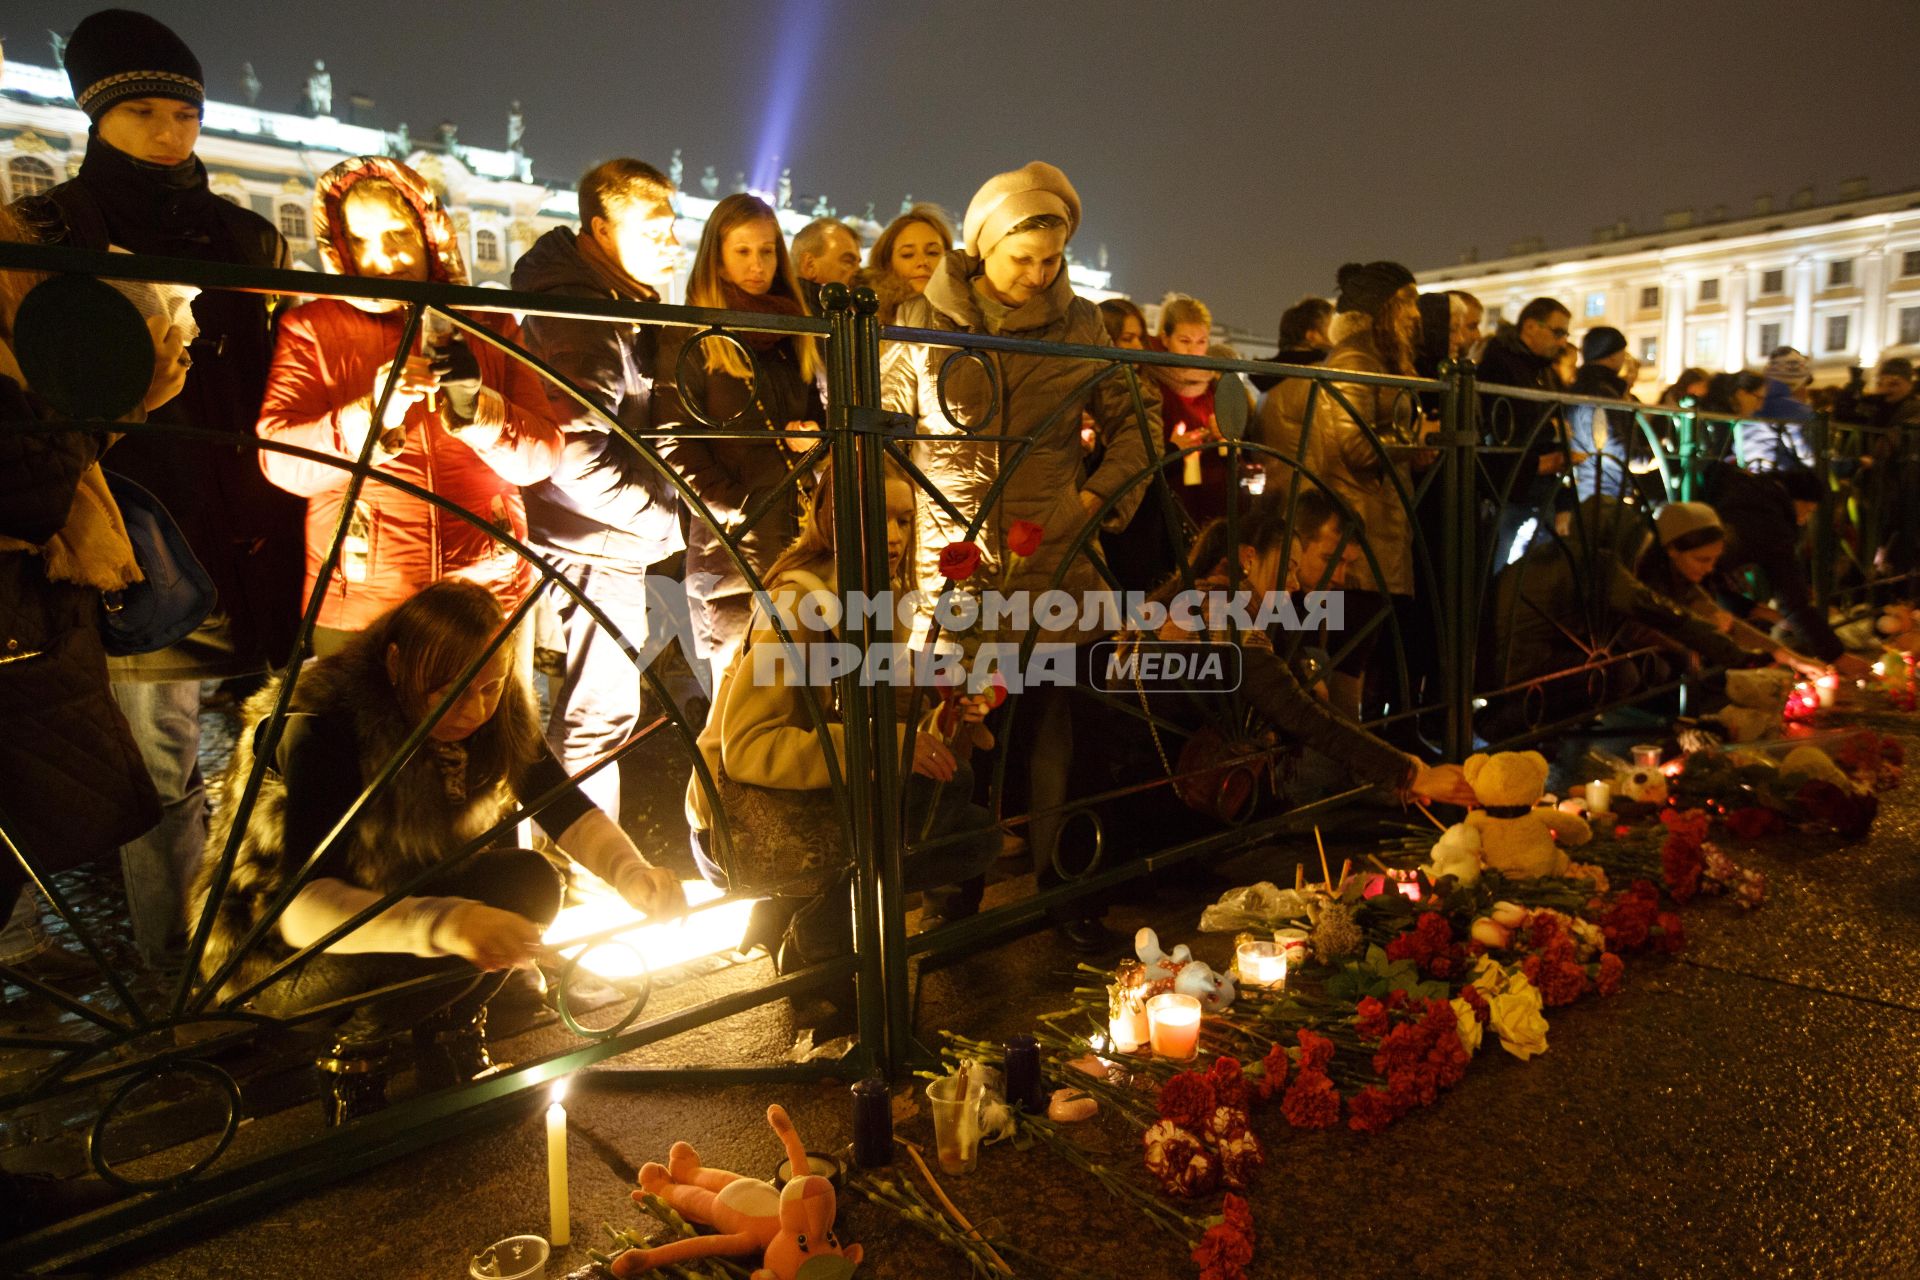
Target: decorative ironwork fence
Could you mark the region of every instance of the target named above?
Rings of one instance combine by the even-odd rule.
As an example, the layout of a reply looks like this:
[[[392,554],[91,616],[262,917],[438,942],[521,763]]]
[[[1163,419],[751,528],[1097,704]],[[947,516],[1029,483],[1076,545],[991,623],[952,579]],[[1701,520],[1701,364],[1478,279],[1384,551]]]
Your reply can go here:
[[[358,494],[385,485],[483,531],[531,565],[540,583],[511,613],[518,624],[546,591],[568,595],[620,644],[661,713],[580,777],[671,737],[709,800],[715,860],[740,888],[728,815],[695,739],[701,726],[662,676],[655,645],[635,643],[597,603],[512,532],[376,465],[372,431],[354,459],[186,426],[7,422],[7,431],[164,432],[188,447],[256,448],[343,470],[347,493],[250,772],[219,799],[240,815],[214,859],[208,910],[193,922],[186,969],[164,990],[128,977],[116,965],[112,922],[78,909],[68,875],[43,874],[35,850],[0,840],[99,971],[95,990],[78,996],[0,963],[49,1030],[0,1037],[0,1124],[15,1142],[0,1168],[51,1167],[69,1192],[36,1229],[0,1245],[0,1268],[43,1267],[283,1196],[497,1118],[545,1083],[590,1066],[601,1085],[841,1077],[874,1069],[897,1078],[929,1053],[916,1039],[910,987],[918,964],[1004,940],[1181,861],[1248,847],[1327,816],[1365,788],[1297,785],[1298,752],[1267,734],[1237,692],[1209,695],[1172,714],[1141,696],[1082,684],[1015,695],[996,724],[1002,742],[1078,722],[1107,769],[1099,778],[1062,772],[1022,788],[1001,748],[984,791],[1001,828],[1028,831],[1043,889],[910,937],[901,859],[938,843],[906,821],[906,785],[922,718],[861,678],[868,652],[895,643],[895,619],[859,606],[892,585],[885,481],[907,475],[919,507],[1003,553],[1003,497],[1037,466],[1080,475],[1082,407],[1096,400],[1096,445],[1110,451],[1131,432],[1141,464],[1064,536],[1049,587],[1091,576],[1112,592],[1133,569],[1100,553],[1102,524],[1135,503],[1158,519],[1165,567],[1187,588],[1215,566],[1189,564],[1193,466],[1224,480],[1214,492],[1233,543],[1258,486],[1291,510],[1308,490],[1326,494],[1377,598],[1361,620],[1339,632],[1288,631],[1278,647],[1319,673],[1380,672],[1358,690],[1371,726],[1456,760],[1477,746],[1476,712],[1617,665],[1646,663],[1646,648],[1588,634],[1586,660],[1564,671],[1475,676],[1503,574],[1527,573],[1528,557],[1506,564],[1502,514],[1531,502],[1538,545],[1587,572],[1596,549],[1561,496],[1616,499],[1644,531],[1653,502],[1692,494],[1702,466],[1725,455],[1735,425],[1726,417],[1479,386],[1465,363],[1433,378],[1142,353],[949,330],[881,328],[872,295],[828,287],[822,316],[801,318],[238,268],[0,243],[0,269],[82,274],[274,295],[384,300],[405,308],[402,357],[429,314],[506,353],[595,416],[659,474],[759,595],[767,585],[735,533],[831,462],[838,547],[841,635],[864,659],[803,698],[832,779],[853,905],[852,954],[665,1012],[649,1007],[652,984],[640,981],[591,1022],[572,997],[582,956],[631,927],[619,924],[566,942],[552,981],[567,1040],[483,1080],[411,1099],[338,1130],[323,1130],[297,1089],[248,1083],[234,1062],[299,1028],[323,1025],[365,1002],[453,979],[437,975],[271,1018],[249,1000],[418,887],[503,841],[555,796],[538,795],[324,936],[277,958],[262,976],[229,988],[242,959],[259,951],[296,893],[416,753],[507,634],[497,637],[382,765],[231,956],[202,972],[213,916],[295,690]],[[725,342],[759,372],[753,335],[808,335],[824,350],[824,433],[741,428],[696,401],[683,421],[639,433],[606,415],[537,356],[470,318],[487,311],[694,330],[686,352]],[[860,1037],[850,1062],[720,1067],[611,1067],[608,1059],[854,977]],[[1297,379],[1286,404],[1235,436],[1166,452],[1154,428],[1155,372],[1181,367],[1219,374],[1218,395],[1245,395],[1244,375]],[[689,437],[799,443],[777,492],[739,521],[720,520],[660,446]],[[1186,746],[1207,734],[1236,745],[1227,759],[1256,780],[1247,810],[1123,850],[1130,814],[1178,805],[1173,788],[1217,775],[1221,756],[1191,762]],[[942,480],[954,447],[992,452],[986,485],[957,504]],[[1601,446],[1529,476],[1517,465],[1573,431],[1594,440],[1593,415],[1604,414]],[[1574,717],[1523,717],[1513,740],[1530,740],[1610,709],[1589,699]],[[1037,408],[1011,392],[1044,364],[1065,390]],[[1626,702],[1663,696],[1687,680],[1640,681]],[[909,399],[897,374],[909,361],[931,383]],[[780,890],[760,883],[695,910]],[[1047,638],[1031,626],[1017,636],[1023,658]],[[62,1132],[84,1129],[84,1169]],[[772,623],[793,657],[797,641],[774,612]],[[1227,558],[1228,586],[1242,585],[1237,557]],[[912,638],[937,644],[937,623]]]

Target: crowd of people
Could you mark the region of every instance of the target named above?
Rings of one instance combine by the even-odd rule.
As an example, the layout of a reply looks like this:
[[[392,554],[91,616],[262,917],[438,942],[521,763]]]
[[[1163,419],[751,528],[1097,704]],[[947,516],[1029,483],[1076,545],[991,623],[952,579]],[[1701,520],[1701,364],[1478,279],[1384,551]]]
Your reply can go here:
[[[685,796],[693,865],[736,890],[782,889],[752,928],[786,969],[851,945],[830,785],[846,762],[830,699],[823,733],[800,692],[749,678],[754,647],[785,643],[751,586],[805,598],[838,588],[833,474],[803,461],[827,418],[821,344],[792,332],[694,340],[688,328],[476,312],[459,328],[429,315],[409,348],[407,309],[381,300],[320,297],[275,310],[261,294],[209,290],[192,305],[198,336],[154,328],[156,377],[119,436],[81,430],[0,432],[0,769],[37,782],[0,796],[0,828],[42,873],[119,853],[140,957],[157,970],[182,965],[203,912],[212,923],[197,963],[229,995],[281,1016],[430,974],[443,980],[353,1010],[324,1061],[336,1121],[377,1106],[404,1046],[428,1088],[487,1071],[486,1012],[508,969],[530,966],[568,875],[591,872],[648,917],[684,907],[671,850],[644,855],[621,826],[621,772],[603,761],[640,729],[646,702],[633,656],[679,578],[697,642],[698,769]],[[1441,689],[1422,542],[1435,529],[1436,404],[1350,375],[1433,375],[1453,359],[1476,362],[1488,445],[1479,523],[1495,580],[1476,658],[1488,741],[1593,708],[1591,682],[1553,678],[1625,649],[1650,649],[1674,671],[1766,664],[1860,675],[1813,595],[1795,533],[1821,505],[1806,358],[1783,348],[1760,374],[1688,371],[1662,399],[1742,417],[1736,458],[1703,469],[1700,501],[1668,503],[1632,404],[1635,364],[1619,331],[1596,326],[1572,344],[1570,310],[1543,297],[1490,335],[1471,295],[1420,291],[1403,265],[1345,265],[1332,298],[1305,298],[1282,316],[1275,362],[1330,377],[1140,365],[1135,389],[1075,358],[1010,352],[957,362],[932,338],[883,344],[882,403],[916,422],[909,455],[937,502],[898,469],[885,477],[889,562],[896,587],[939,592],[943,552],[989,502],[978,573],[1009,591],[1343,590],[1344,627],[1320,636],[1236,635],[1263,744],[1290,743],[1340,785],[1465,806],[1473,793],[1408,718],[1377,734],[1361,721]],[[744,192],[718,203],[694,253],[687,303],[779,318],[816,314],[826,284],[871,286],[885,321],[908,329],[1222,357],[1205,303],[1177,295],[1158,310],[1076,296],[1064,264],[1083,209],[1065,172],[1038,161],[984,182],[955,231],[938,208],[913,206],[866,251],[848,225],[823,218],[786,240],[771,206]],[[1069,687],[1031,688],[1010,734],[989,690],[950,699],[899,689],[902,734],[917,724],[904,805],[908,888],[924,893],[926,925],[974,913],[1005,839],[987,807],[981,753],[1006,752],[1007,797],[1042,889],[1067,875],[1064,828],[1074,797],[1188,771],[1156,727],[1171,722],[1203,741],[1204,698],[1127,717]],[[154,18],[108,10],[80,24],[65,65],[93,131],[76,177],[0,215],[0,238],[266,268],[288,260],[273,226],[213,194],[194,152],[204,89],[194,54]],[[580,179],[578,227],[548,231],[513,266],[517,293],[655,303],[678,260],[672,182],[644,160],[620,157]],[[391,157],[353,157],[320,177],[311,225],[328,270],[372,281],[467,282],[457,235],[427,180]],[[126,579],[127,533],[87,501],[102,463],[158,495],[216,584],[217,607],[184,642],[109,660],[99,636],[100,595]],[[199,767],[203,697],[236,679],[250,685],[224,803],[210,807]],[[11,352],[35,277],[0,272],[0,386],[8,421],[53,416]],[[1912,366],[1891,360],[1845,410],[1879,426],[1920,422]],[[0,859],[0,908],[16,907],[1,962],[32,972],[37,902],[19,858]],[[1855,493],[1892,506],[1894,453],[1878,445],[1840,469]],[[1112,942],[1091,904],[1058,913],[1062,937],[1089,952]],[[133,426],[144,420],[248,437],[257,448],[219,447]],[[1599,664],[1614,698],[1648,682],[1648,664]],[[1083,655],[1106,634],[1079,619],[1045,635]],[[555,566],[565,587],[544,592],[511,538]],[[310,655],[291,667],[304,601],[318,591]],[[1513,388],[1619,401],[1620,409],[1503,396]],[[548,382],[487,339],[520,344],[558,377]],[[542,830],[539,852],[513,847],[523,808]],[[260,794],[244,816],[231,802],[255,771]],[[1180,799],[1220,818],[1222,799]],[[425,721],[425,742],[390,768]]]

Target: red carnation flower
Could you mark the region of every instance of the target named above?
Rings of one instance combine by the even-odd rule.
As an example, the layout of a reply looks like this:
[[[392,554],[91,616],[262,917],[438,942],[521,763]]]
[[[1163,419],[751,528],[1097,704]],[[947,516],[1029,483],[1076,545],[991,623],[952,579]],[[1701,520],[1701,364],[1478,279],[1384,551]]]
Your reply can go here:
[[[1623,982],[1625,966],[1624,962],[1619,955],[1608,952],[1601,956],[1595,985],[1599,995],[1603,997],[1612,996],[1620,990]]]
[[[1329,1128],[1338,1125],[1342,1100],[1325,1071],[1316,1067],[1302,1070],[1287,1089],[1282,1104],[1283,1115],[1295,1128],[1314,1129]]]
[[[1354,1026],[1358,1035],[1365,1040],[1380,1040],[1388,1034],[1390,1022],[1386,1006],[1377,998],[1368,995],[1359,1002]]]
[[[1217,1161],[1194,1134],[1167,1120],[1162,1120],[1146,1131],[1144,1138],[1146,1167],[1160,1182],[1167,1194],[1177,1197],[1197,1197],[1210,1193],[1216,1186],[1219,1174]]]
[[[1185,1130],[1197,1132],[1204,1128],[1217,1105],[1214,1085],[1207,1075],[1199,1072],[1186,1072],[1172,1077],[1161,1087],[1158,1097],[1158,1114]]]
[[[1334,1043],[1328,1037],[1303,1028],[1296,1033],[1300,1052],[1299,1064],[1302,1071],[1318,1071],[1324,1074],[1326,1068],[1332,1061],[1335,1051]]]
[[[1473,1009],[1479,1023],[1484,1026],[1490,1022],[1490,1006],[1484,994],[1476,987],[1470,985],[1462,989],[1461,996]]]
[[[1260,1064],[1260,1072],[1255,1091],[1258,1102],[1264,1104],[1284,1088],[1290,1064],[1290,1060],[1283,1046],[1276,1044],[1270,1048]]]
[[[1217,1107],[1234,1109],[1244,1112],[1249,1106],[1250,1087],[1244,1075],[1239,1059],[1223,1054],[1214,1060],[1206,1075],[1212,1089]]]
[[[1209,1228],[1191,1254],[1192,1260],[1201,1267],[1200,1280],[1244,1280],[1246,1267],[1254,1256],[1254,1226],[1251,1212],[1244,1199],[1230,1192],[1223,1197],[1223,1217],[1221,1222]]]
[[[1676,954],[1685,947],[1685,933],[1683,924],[1679,915],[1673,912],[1660,912],[1656,918],[1655,925],[1661,935],[1655,940],[1659,950],[1666,954]]]
[[[1785,822],[1777,810],[1761,805],[1755,805],[1736,810],[1725,815],[1724,822],[1729,831],[1739,838],[1751,840],[1775,834],[1785,829]]]
[[[1025,520],[1017,520],[1007,529],[1006,540],[1008,551],[1014,556],[1029,557],[1038,549],[1044,538],[1044,527],[1034,522]]]
[[[938,570],[943,577],[956,582],[967,580],[979,569],[983,554],[979,545],[969,541],[950,542],[941,552],[938,561]]]
[[[1378,1087],[1370,1087],[1357,1094],[1350,1100],[1348,1126],[1352,1131],[1371,1134],[1381,1132],[1395,1119],[1398,1114],[1389,1095]]]

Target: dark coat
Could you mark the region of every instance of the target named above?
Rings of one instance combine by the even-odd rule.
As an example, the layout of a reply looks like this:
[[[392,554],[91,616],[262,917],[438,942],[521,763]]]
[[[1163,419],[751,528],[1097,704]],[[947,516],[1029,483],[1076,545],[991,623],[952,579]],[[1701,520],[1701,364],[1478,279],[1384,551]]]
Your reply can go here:
[[[42,556],[24,551],[0,551],[0,779],[0,826],[43,874],[107,856],[153,827],[160,819],[159,800],[123,715],[111,694],[99,622],[99,592],[80,585],[48,580]],[[104,436],[80,431],[41,433],[0,429],[0,535],[37,545],[46,542],[65,526],[82,473],[96,461]],[[0,422],[29,420],[39,415],[17,382],[0,375]],[[17,883],[22,871],[12,853],[0,847],[0,884]]]
[[[1680,644],[1717,666],[1752,666],[1753,657],[1712,626],[1641,583],[1629,573],[1649,535],[1634,509],[1603,498],[1585,502],[1574,515],[1570,537],[1539,544],[1498,576],[1494,588],[1494,615],[1483,622],[1481,658],[1475,676],[1481,689],[1496,690],[1552,674],[1571,645],[1599,656],[1637,647],[1634,628],[1645,628]]]
[[[709,437],[686,407],[689,401],[710,421],[728,431],[785,429],[791,421],[825,422],[819,386],[804,378],[791,341],[779,341],[753,354],[762,386],[705,365],[705,348],[680,358],[694,331],[677,327],[665,337],[661,350],[662,377],[655,390],[654,417],[656,428],[677,433],[662,443],[662,453],[728,532],[756,576],[761,575],[799,532],[799,488],[789,484],[750,527],[735,523],[776,492],[798,456],[780,441]],[[689,594],[699,600],[746,593],[751,587],[725,550],[719,530],[695,515],[688,526],[685,566]],[[712,583],[694,575],[714,575]]]
[[[251,448],[229,448],[140,432],[136,427],[113,450],[111,468],[145,486],[166,506],[217,586],[219,611],[232,626],[227,640],[211,648],[192,639],[167,650],[115,662],[115,674],[159,678],[214,678],[256,671],[285,662],[300,615],[304,503],[267,482]],[[113,244],[135,253],[256,267],[287,267],[286,242],[266,220],[212,193],[199,160],[173,173],[138,163],[93,136],[78,176],[16,207],[42,240],[99,251]],[[274,343],[267,301],[262,295],[206,289],[192,305],[201,333],[191,348],[192,366],[181,394],[153,415],[151,421],[210,429],[252,441]]]
[[[1825,608],[1814,601],[1812,587],[1799,549],[1800,533],[1791,498],[1778,482],[1763,474],[1751,473],[1723,462],[1710,465],[1703,475],[1702,496],[1714,508],[1729,536],[1729,546],[1718,568],[1722,575],[1734,575],[1750,567],[1761,570],[1786,625],[1812,655],[1830,663],[1846,650],[1828,622]],[[1723,604],[1738,605],[1739,601],[1723,600]]]
[[[1475,373],[1483,391],[1480,403],[1482,439],[1493,444],[1517,444],[1531,440],[1524,453],[1516,459],[1510,501],[1532,503],[1543,501],[1554,485],[1554,476],[1539,473],[1539,462],[1546,455],[1565,452],[1565,424],[1558,409],[1543,402],[1499,396],[1496,387],[1514,387],[1547,391],[1556,390],[1552,376],[1552,359],[1535,355],[1521,342],[1516,329],[1504,328],[1488,341]],[[1549,419],[1540,426],[1544,414]]]
[[[524,491],[531,541],[575,558],[633,566],[656,564],[682,548],[677,496],[669,480],[634,447],[560,388],[549,385],[547,400],[563,435],[563,450],[550,478]],[[657,328],[614,322],[528,316],[523,329],[527,349],[550,365],[594,406],[639,438],[653,427],[652,396],[660,371]],[[618,300],[626,296],[582,256],[574,230],[559,227],[543,235],[515,264],[511,283],[515,291]]]
[[[289,826],[299,824],[290,804],[287,776],[307,740],[337,739],[357,753],[357,776],[371,782],[415,727],[401,711],[379,658],[364,647],[350,649],[307,666],[299,676],[284,730],[238,844],[231,876],[218,904],[201,969],[209,978],[235,951],[314,850],[290,845]],[[531,796],[539,791],[507,784],[476,788],[463,800],[450,799],[441,769],[428,743],[356,815],[350,829],[317,871],[382,894],[399,890],[417,875],[492,827],[515,804],[516,789]],[[279,695],[280,678],[273,679],[248,701],[227,774],[227,795],[237,796],[254,766],[257,739]],[[193,894],[190,918],[201,919],[211,883],[235,822],[233,804],[217,808]],[[249,985],[293,951],[270,927],[223,986],[223,996]],[[508,699],[495,714],[534,716],[533,707]],[[319,763],[339,766],[341,752],[328,750]]]

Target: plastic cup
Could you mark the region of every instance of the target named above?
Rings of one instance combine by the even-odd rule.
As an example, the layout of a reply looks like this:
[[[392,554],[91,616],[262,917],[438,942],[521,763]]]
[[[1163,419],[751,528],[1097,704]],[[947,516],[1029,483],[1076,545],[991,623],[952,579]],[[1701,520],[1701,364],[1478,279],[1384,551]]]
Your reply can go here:
[[[471,1280],[537,1280],[545,1276],[550,1250],[547,1240],[537,1235],[519,1235],[496,1242],[472,1257],[469,1270]]]
[[[956,1097],[957,1077],[947,1077],[929,1083],[926,1093],[933,1115],[937,1156],[942,1173],[959,1174],[970,1173],[976,1167],[980,1138],[980,1120],[984,1097],[984,1084],[977,1081],[970,1082],[965,1098]]]

